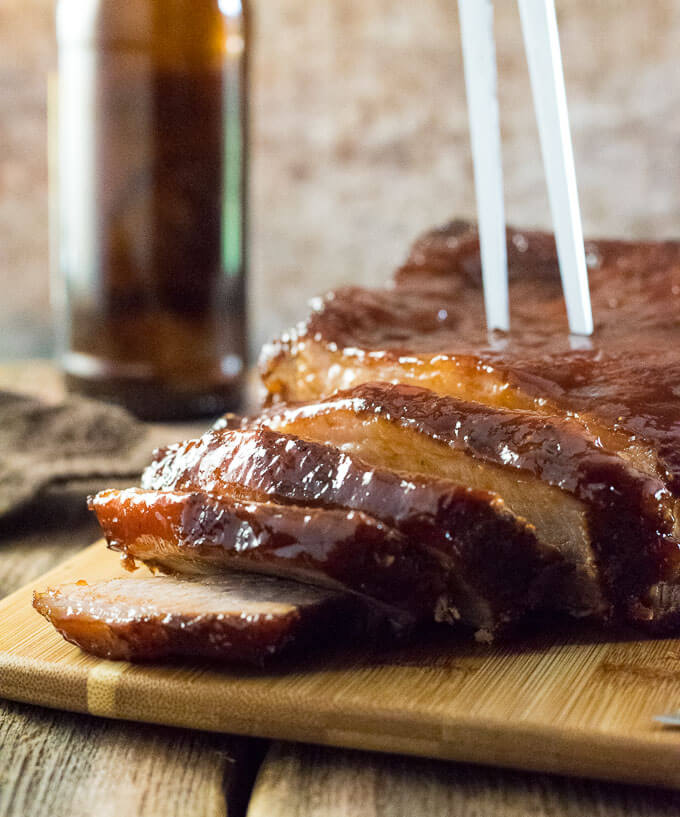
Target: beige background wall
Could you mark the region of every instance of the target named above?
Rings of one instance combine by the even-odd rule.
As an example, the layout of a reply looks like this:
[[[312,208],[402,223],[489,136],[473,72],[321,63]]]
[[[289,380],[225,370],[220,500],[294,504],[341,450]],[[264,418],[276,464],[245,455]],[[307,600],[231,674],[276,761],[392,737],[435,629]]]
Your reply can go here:
[[[453,214],[473,215],[474,204],[455,0],[260,0],[255,2],[256,28],[254,71],[252,302],[253,346],[304,314],[308,296],[344,281],[379,282],[386,277],[417,232]],[[557,0],[585,229],[591,234],[666,236],[680,233],[680,3],[672,0]],[[45,76],[53,61],[52,0],[0,0],[0,356],[49,352],[46,177]],[[515,1],[496,0],[508,217],[517,224],[550,225]]]

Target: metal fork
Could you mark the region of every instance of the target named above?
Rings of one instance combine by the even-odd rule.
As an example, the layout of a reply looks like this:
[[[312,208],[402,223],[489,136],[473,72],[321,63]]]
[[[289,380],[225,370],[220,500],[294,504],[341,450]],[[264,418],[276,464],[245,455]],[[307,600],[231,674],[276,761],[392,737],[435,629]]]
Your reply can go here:
[[[680,726],[680,712],[672,713],[657,715],[652,719],[666,726],[672,726],[676,727]]]
[[[566,96],[554,0],[518,0],[519,9],[556,241],[560,271],[570,330],[574,335],[591,335],[593,327],[583,236],[567,110]],[[508,331],[510,327],[507,262],[496,60],[493,27],[493,0],[458,0],[475,182],[486,315],[488,328]]]

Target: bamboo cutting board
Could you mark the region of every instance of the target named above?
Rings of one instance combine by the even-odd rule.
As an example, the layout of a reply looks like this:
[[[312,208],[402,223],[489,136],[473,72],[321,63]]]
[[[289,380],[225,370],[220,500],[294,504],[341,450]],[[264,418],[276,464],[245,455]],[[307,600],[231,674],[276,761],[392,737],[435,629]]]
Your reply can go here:
[[[65,642],[31,607],[31,590],[61,581],[90,580],[121,574],[117,557],[99,542],[0,603],[0,697],[108,717],[364,749],[402,753],[615,780],[680,787],[680,732],[657,724],[652,716],[680,708],[680,641],[616,639],[603,643],[596,634],[583,629],[570,636],[537,637],[513,644],[490,647],[462,642],[416,647],[373,655],[367,652],[335,655],[269,671],[219,669],[204,664],[161,666],[110,662],[91,657]]]

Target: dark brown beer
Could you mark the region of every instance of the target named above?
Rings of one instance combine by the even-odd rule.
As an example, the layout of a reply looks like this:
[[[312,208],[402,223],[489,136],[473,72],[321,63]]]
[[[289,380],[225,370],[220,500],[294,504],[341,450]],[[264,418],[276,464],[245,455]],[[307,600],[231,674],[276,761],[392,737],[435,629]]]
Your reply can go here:
[[[162,419],[214,414],[236,407],[240,401],[246,357],[246,314],[247,14],[236,0],[60,0],[58,11],[59,67],[58,122],[58,162],[59,284],[62,288],[60,353],[69,386],[77,391],[119,402],[146,419]]]

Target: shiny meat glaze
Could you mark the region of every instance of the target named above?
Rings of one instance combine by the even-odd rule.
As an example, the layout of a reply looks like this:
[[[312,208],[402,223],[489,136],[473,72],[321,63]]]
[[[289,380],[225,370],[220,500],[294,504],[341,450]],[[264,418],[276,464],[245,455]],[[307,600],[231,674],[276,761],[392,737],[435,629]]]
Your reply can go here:
[[[308,321],[270,346],[262,357],[263,378],[273,400],[306,401],[367,381],[395,381],[428,387],[437,392],[494,405],[573,417],[586,426],[603,446],[629,459],[636,467],[663,478],[678,496],[680,489],[680,242],[589,241],[587,250],[595,326],[594,338],[573,345],[569,338],[553,238],[543,233],[508,230],[512,333],[489,336],[485,330],[477,232],[472,225],[456,222],[429,233],[416,243],[406,264],[398,271],[394,287],[378,290],[345,287],[317,302]]]
[[[217,578],[194,579],[165,576],[145,578],[113,579],[89,584],[82,581],[34,593],[34,606],[68,641],[102,658],[141,661],[178,657],[198,657],[228,662],[262,664],[278,653],[321,643],[329,644],[361,631],[361,616],[354,598],[326,589],[266,577],[239,574]]]
[[[443,563],[452,580],[446,591],[449,599],[437,600],[437,618],[466,621],[480,630],[492,632],[501,624],[517,619],[540,595],[539,587],[550,569],[561,561],[553,551],[538,544],[531,528],[508,512],[499,498],[489,492],[469,490],[446,481],[422,477],[405,477],[389,470],[373,468],[331,446],[322,445],[263,429],[242,432],[230,431],[210,432],[199,439],[178,444],[158,453],[156,461],[144,472],[142,484],[148,490],[202,491],[217,495],[228,494],[247,499],[268,499],[285,503],[362,511],[398,529],[416,547],[424,547]]]
[[[507,507],[533,524],[541,541],[558,549],[567,558],[583,561],[583,548],[569,543],[581,522],[558,492],[572,495],[583,507],[587,549],[592,548],[605,594],[620,617],[646,620],[652,618],[650,591],[659,581],[678,581],[678,545],[673,535],[675,501],[661,480],[640,472],[616,455],[604,450],[578,423],[570,419],[548,418],[534,412],[505,409],[467,402],[408,385],[364,384],[320,401],[289,407],[273,407],[241,425],[247,427],[261,425],[341,447],[376,465],[453,479],[472,487],[494,488],[504,497]],[[524,492],[516,490],[533,477]],[[587,599],[592,597],[592,589],[584,588]],[[462,453],[468,462],[458,464]],[[664,617],[658,607],[654,615]]]
[[[245,503],[224,495],[129,489],[104,491],[89,500],[111,548],[122,552],[130,568],[138,559],[153,568],[185,574],[207,574],[236,569],[261,572],[352,591],[396,606],[390,613],[397,627],[405,627],[412,618],[432,618],[436,598],[445,597],[448,581],[444,565],[418,543],[411,542],[395,530],[361,512],[330,509],[308,508],[253,501]]]

